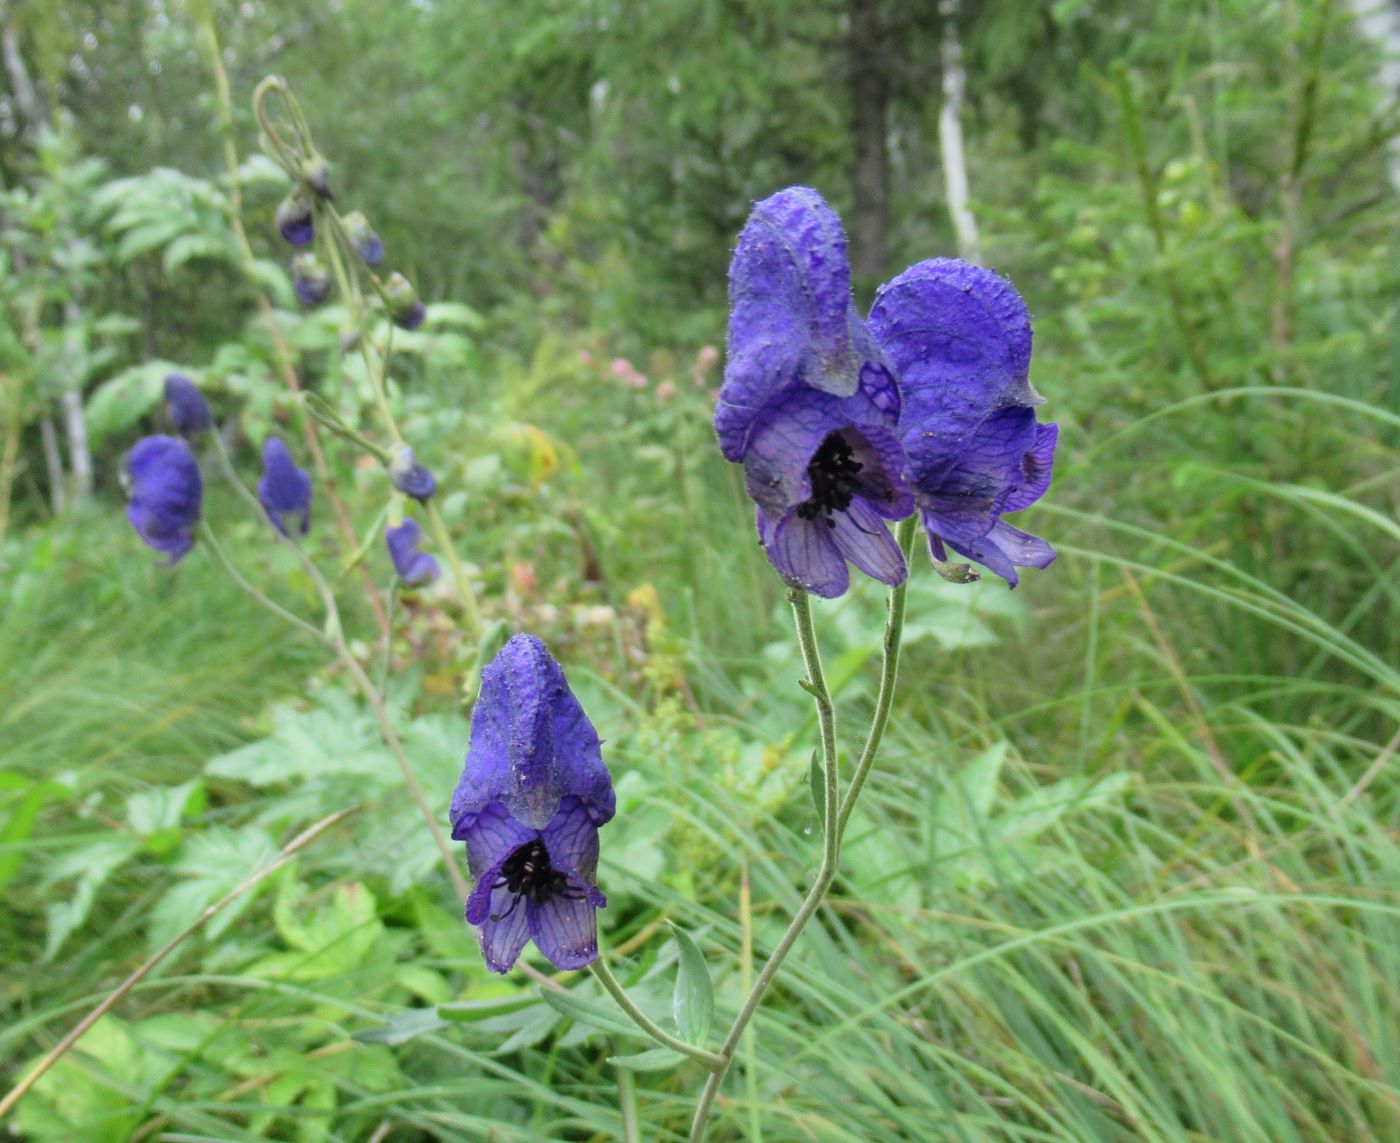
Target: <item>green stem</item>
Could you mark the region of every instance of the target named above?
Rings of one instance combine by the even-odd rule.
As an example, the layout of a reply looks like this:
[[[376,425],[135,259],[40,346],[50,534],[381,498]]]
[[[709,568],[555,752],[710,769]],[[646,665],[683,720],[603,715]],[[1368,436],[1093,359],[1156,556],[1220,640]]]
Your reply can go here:
[[[635,1075],[629,1068],[617,1068],[620,1105],[623,1125],[623,1143],[641,1143],[640,1125],[637,1102],[636,1079]]]
[[[709,1077],[699,1099],[689,1135],[690,1143],[700,1143],[705,1137],[709,1115],[725,1075],[745,1031],[794,943],[821,903],[834,880],[839,865],[840,837],[838,828],[837,759],[834,706],[825,681],[811,615],[809,595],[794,588],[787,595],[793,610],[797,637],[807,675],[802,686],[812,695],[817,711],[823,758],[823,852],[818,874],[789,925],[759,973],[720,1050],[721,1064]]]
[[[280,540],[289,546],[303,569],[313,581],[326,609],[328,634],[320,637],[328,642],[369,705],[383,740],[398,764],[406,786],[441,854],[456,891],[463,901],[469,896],[470,888],[461,870],[457,856],[441,828],[415,772],[405,753],[381,696],[351,651],[346,641],[333,591],[315,564],[298,543],[274,529]],[[238,477],[221,439],[214,432],[215,449],[227,477],[260,519],[266,521],[266,514],[256,496]]]
[[[632,1000],[624,988],[612,973],[601,950],[600,954],[589,966],[594,976],[626,1015],[647,1035],[660,1044],[691,1057],[713,1072],[724,1064],[720,1055],[688,1043],[668,1033],[643,1013]]]
[[[850,784],[840,806],[837,825],[838,836],[843,837],[848,820],[872,767],[882,741],[891,711],[897,682],[908,578],[890,592],[887,607],[887,621],[884,634],[882,668],[873,720]],[[917,525],[917,515],[912,515],[899,524],[896,535],[907,564],[911,561]]]
[[[424,506],[431,531],[435,541],[446,556],[454,582],[466,613],[468,634],[475,638],[481,635],[483,628],[482,620],[473,590],[446,528],[445,523],[434,501],[429,500]]]
[[[214,532],[207,521],[200,521],[201,536],[207,548],[222,568],[242,591],[262,606],[322,645],[333,645],[329,637],[323,632],[280,606],[246,580],[233,564],[218,542]]]

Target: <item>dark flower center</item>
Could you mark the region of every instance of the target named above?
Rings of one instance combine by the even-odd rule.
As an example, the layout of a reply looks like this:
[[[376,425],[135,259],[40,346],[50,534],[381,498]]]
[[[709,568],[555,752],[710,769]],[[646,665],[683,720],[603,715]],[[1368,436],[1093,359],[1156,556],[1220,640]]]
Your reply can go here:
[[[540,906],[557,897],[581,899],[583,895],[571,889],[567,874],[553,868],[547,849],[537,838],[516,849],[502,865],[500,878],[492,888],[505,888],[515,896],[510,906],[503,914],[493,915],[492,919],[498,921],[508,917],[521,900],[528,899]]]
[[[808,468],[811,490],[811,497],[796,509],[798,516],[809,520],[824,515],[828,526],[835,528],[834,513],[848,509],[854,496],[861,488],[858,476],[864,466],[855,460],[852,448],[839,432],[832,432],[824,439],[809,463]]]

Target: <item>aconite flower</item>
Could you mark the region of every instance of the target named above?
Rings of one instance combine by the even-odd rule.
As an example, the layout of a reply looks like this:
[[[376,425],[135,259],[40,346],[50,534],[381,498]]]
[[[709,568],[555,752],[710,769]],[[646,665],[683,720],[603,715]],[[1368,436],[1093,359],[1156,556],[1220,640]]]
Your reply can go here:
[[[405,518],[400,525],[386,527],[385,540],[395,572],[405,585],[413,587],[425,586],[437,581],[441,570],[435,558],[418,550],[422,540],[422,528],[411,518]]]
[[[171,419],[178,433],[187,438],[191,438],[212,427],[213,419],[209,404],[199,389],[188,376],[179,372],[170,372],[164,380],[164,396]]]
[[[911,267],[878,292],[869,326],[897,373],[904,400],[898,428],[933,559],[945,561],[948,548],[1017,585],[1017,567],[1046,567],[1055,557],[1054,549],[1046,542],[1003,521],[1000,516],[1034,504],[1049,487],[1058,425],[1037,423],[1034,408],[1045,400],[1029,385],[1028,373],[1033,339],[1027,307],[1013,286],[994,273],[961,260],[933,259]]]
[[[377,266],[383,261],[384,247],[381,238],[371,227],[365,215],[359,211],[353,211],[346,214],[341,220],[346,234],[361,259],[369,266]]]
[[[296,465],[283,441],[276,436],[267,438],[262,454],[263,472],[257,486],[257,496],[272,523],[285,537],[291,535],[288,524],[290,518],[296,525],[298,535],[305,536],[309,530],[312,487],[309,475]]]
[[[312,252],[302,252],[293,257],[293,289],[299,301],[307,307],[317,306],[329,296],[330,288],[330,275],[321,260]]]
[[[412,284],[402,274],[395,272],[389,276],[384,285],[385,294],[390,321],[404,330],[417,330],[422,324],[426,315],[426,308],[419,298]]]
[[[293,246],[307,246],[314,240],[315,231],[312,205],[299,185],[291,191],[279,204],[276,211],[276,224],[283,239]]]
[[[503,974],[511,968],[529,939],[557,969],[579,969],[597,957],[596,911],[607,903],[595,884],[599,850],[598,829],[614,815],[615,801],[610,775],[602,760],[598,735],[570,689],[561,669],[538,638],[520,633],[509,640],[483,672],[480,695],[473,714],[465,768],[454,793],[450,812],[453,838],[466,843],[469,866],[475,883],[466,906],[466,920],[479,928],[480,947],[489,970]]]
[[[769,559],[786,583],[828,598],[842,594],[849,585],[848,563],[891,587],[905,580],[905,560],[886,523],[910,514],[914,502],[904,474],[905,458],[896,430],[901,408],[895,375],[855,307],[841,221],[814,189],[794,186],[756,204],[738,240],[729,273],[730,314],[727,364],[714,419],[723,456],[744,466],[747,490],[757,506],[758,533]]]
[[[168,565],[178,562],[193,546],[195,529],[200,519],[203,485],[197,461],[185,440],[165,435],[155,435],[140,440],[128,456],[130,502],[127,509],[127,518],[143,542],[153,549],[166,554]]]

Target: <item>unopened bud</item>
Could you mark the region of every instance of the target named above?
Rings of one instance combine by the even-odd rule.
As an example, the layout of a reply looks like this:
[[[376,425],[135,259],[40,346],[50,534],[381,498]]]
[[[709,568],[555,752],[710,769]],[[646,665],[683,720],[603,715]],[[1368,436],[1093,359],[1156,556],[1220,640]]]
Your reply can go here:
[[[319,153],[313,152],[302,161],[302,180],[319,196],[324,199],[329,200],[333,197],[329,185],[330,168],[326,160]]]
[[[418,461],[412,447],[403,444],[398,449],[388,468],[392,483],[397,490],[407,496],[420,502],[425,502],[434,495],[436,488],[435,479],[430,471]]]
[[[384,252],[382,240],[370,226],[364,214],[358,210],[345,215],[342,220],[346,233],[360,257],[367,265],[376,266],[382,261]]]
[[[395,325],[407,330],[414,330],[420,327],[426,315],[425,306],[418,298],[413,286],[402,274],[395,272],[386,280],[385,289],[390,319]]]
[[[295,246],[306,246],[314,240],[314,228],[312,207],[301,187],[296,187],[280,203],[276,212],[276,222],[280,233],[287,242]]]
[[[296,255],[293,260],[293,288],[299,300],[306,306],[310,307],[318,305],[326,299],[330,290],[330,275],[315,253],[305,252]]]

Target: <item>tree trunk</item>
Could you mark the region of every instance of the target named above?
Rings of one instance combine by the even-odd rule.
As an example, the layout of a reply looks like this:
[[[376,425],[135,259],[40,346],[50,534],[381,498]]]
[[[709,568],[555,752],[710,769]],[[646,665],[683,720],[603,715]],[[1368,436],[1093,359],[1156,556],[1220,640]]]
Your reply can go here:
[[[939,118],[939,138],[948,207],[955,232],[959,254],[971,262],[980,262],[980,249],[976,223],[968,204],[969,192],[961,123],[965,78],[958,24],[959,0],[940,0],[940,12],[943,22],[942,47],[942,83],[943,101]]]
[[[855,157],[853,186],[854,200],[851,235],[851,262],[855,278],[873,283],[883,276],[886,267],[889,216],[887,118],[889,98],[887,49],[880,17],[878,0],[849,0],[847,45],[851,84]]]
[[[46,415],[40,419],[41,442],[50,486],[50,501],[52,510],[55,515],[61,514],[66,507],[65,488],[65,476],[56,433],[52,418]]]

